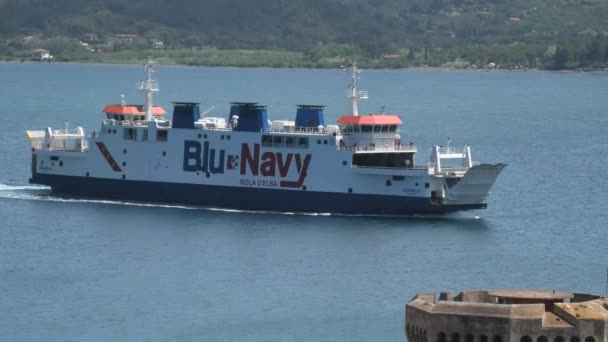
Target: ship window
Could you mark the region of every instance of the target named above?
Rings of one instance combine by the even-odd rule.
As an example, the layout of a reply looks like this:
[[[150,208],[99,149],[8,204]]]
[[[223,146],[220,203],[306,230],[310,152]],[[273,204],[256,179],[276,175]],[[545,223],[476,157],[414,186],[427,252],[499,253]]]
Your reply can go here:
[[[157,141],[167,141],[168,139],[168,134],[167,130],[158,130],[157,133]]]
[[[380,125],[375,125],[374,128],[374,132],[378,133],[381,132],[382,128],[382,126]]]
[[[391,186],[392,185],[391,180],[386,180],[386,186]]]
[[[59,157],[57,156],[52,156],[51,155],[50,160],[57,161],[59,160]]]
[[[123,149],[123,154],[126,154],[127,153],[127,149]]]
[[[399,181],[403,181],[405,180],[405,176],[393,176],[392,179],[395,180]]]
[[[122,162],[122,166],[125,167],[126,166],[126,162]]]
[[[166,156],[166,151],[162,151],[162,156]]]
[[[306,191],[307,189],[307,187],[306,186],[302,186],[302,190]]]
[[[328,140],[324,140],[323,143],[327,145],[328,144]]]
[[[122,179],[126,179],[126,177],[123,173],[122,178]]]
[[[319,138],[317,141],[317,144],[321,144],[321,140]]]
[[[89,172],[86,172],[86,175],[87,177],[91,175],[90,174]]]
[[[142,141],[147,141],[148,139],[148,131],[149,130],[145,129],[144,128],[143,133]]]
[[[134,128],[124,128],[123,132],[124,134],[124,139],[129,140],[137,140],[137,130]]]
[[[230,140],[231,138],[230,134],[229,136],[228,134],[226,137],[227,140]]]
[[[298,140],[298,146],[300,147],[307,148],[308,146],[309,141],[307,137],[300,137]]]
[[[282,145],[283,141],[283,137],[281,136],[274,136],[273,139],[273,145]]]
[[[62,168],[63,164],[63,161],[60,161],[59,163],[59,167],[60,165]]]
[[[351,193],[353,192],[353,189],[352,188],[348,188],[348,192]]]
[[[389,132],[396,132],[397,126],[398,125],[390,125],[389,128]]]
[[[348,165],[347,164],[347,161],[343,161],[342,164],[344,166]]]
[[[203,137],[205,139],[207,139],[207,134],[204,134]]]
[[[373,126],[371,125],[362,125],[361,128],[361,132],[367,133],[365,132],[372,132],[372,130]]]
[[[198,136],[199,139],[202,138],[202,134],[199,133]]]
[[[225,135],[221,135],[221,140],[224,140],[225,139]]]
[[[117,133],[117,130],[115,129],[114,128],[112,133],[115,134]]]
[[[385,133],[389,131],[389,126],[387,125],[383,125],[381,126],[382,128],[382,132]]]
[[[286,146],[291,147],[293,147],[295,144],[295,138],[293,137],[286,137]]]
[[[414,154],[405,152],[401,153],[389,152],[391,153],[357,153],[353,155],[353,166],[372,167],[399,168],[406,168],[406,160],[411,159]]]
[[[430,184],[429,183],[425,183],[425,188],[429,188],[430,186]]]
[[[271,146],[272,144],[272,137],[267,135],[263,135],[262,138],[262,146]]]
[[[125,115],[120,115],[119,118],[120,121],[124,121],[125,119]]]
[[[108,129],[107,132],[109,134],[111,134],[111,129]]]

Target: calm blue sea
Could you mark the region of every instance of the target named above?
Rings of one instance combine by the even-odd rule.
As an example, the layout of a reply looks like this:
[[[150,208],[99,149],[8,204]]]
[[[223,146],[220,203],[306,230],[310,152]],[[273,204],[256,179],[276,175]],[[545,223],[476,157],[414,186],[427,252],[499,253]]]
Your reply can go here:
[[[97,130],[104,105],[119,102],[122,93],[130,103],[142,101],[134,86],[144,75],[140,66],[48,64],[0,64],[0,341],[404,341],[404,305],[416,292],[484,288],[541,288],[604,293],[608,262],[607,209],[608,189],[608,74],[527,72],[364,71],[360,87],[370,91],[370,100],[362,104],[362,112],[384,110],[401,114],[405,123],[402,137],[419,145],[418,162],[426,161],[432,144],[444,144],[449,136],[453,145],[471,144],[476,161],[509,163],[493,190],[487,210],[442,217],[375,218],[257,213],[57,198],[43,188],[29,186],[30,155],[25,130],[70,124]],[[253,101],[269,105],[271,119],[293,118],[296,103],[327,104],[327,121],[333,121],[347,110],[342,96],[347,80],[338,70],[296,70],[160,67],[157,74],[162,89],[157,101],[169,110],[171,101],[200,101],[203,108],[215,107],[213,114],[226,115],[229,101]]]

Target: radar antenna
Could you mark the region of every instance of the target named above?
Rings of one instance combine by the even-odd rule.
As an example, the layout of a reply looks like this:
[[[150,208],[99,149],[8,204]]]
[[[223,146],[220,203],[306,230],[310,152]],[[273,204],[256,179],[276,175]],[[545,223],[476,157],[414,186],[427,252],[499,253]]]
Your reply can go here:
[[[146,121],[152,121],[153,98],[154,94],[159,91],[158,84],[154,79],[153,81],[152,75],[155,71],[153,67],[154,62],[149,57],[145,67],[145,71],[147,76],[146,80],[139,83],[137,88],[145,94],[146,98],[145,108],[146,116]]]
[[[357,69],[356,65],[353,61],[352,67],[344,70],[349,74],[349,82],[346,93],[346,97],[349,101],[353,116],[358,116],[358,101],[364,99],[368,99],[368,91],[357,91],[357,80],[359,80],[359,75],[361,70]]]

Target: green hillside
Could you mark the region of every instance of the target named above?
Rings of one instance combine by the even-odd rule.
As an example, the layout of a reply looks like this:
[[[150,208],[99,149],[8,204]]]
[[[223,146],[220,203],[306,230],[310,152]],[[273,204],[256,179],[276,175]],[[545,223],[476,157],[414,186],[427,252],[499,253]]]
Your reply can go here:
[[[167,50],[200,49],[190,57],[193,65],[210,48],[225,50],[243,49],[298,52],[298,64],[338,63],[346,57],[357,58],[381,66],[485,64],[491,62],[512,66],[539,67],[595,67],[604,65],[606,58],[606,33],[608,29],[608,2],[604,0],[378,0],[164,0],[0,0],[0,54],[8,57],[23,48],[18,40],[33,35],[40,47],[53,47],[57,58],[88,59],[100,58],[73,50],[66,39],[80,38],[87,33],[95,33],[103,43],[115,35],[127,33],[140,36],[131,46],[106,47],[105,53],[120,50],[142,51],[153,40],[163,41],[165,50],[157,54],[168,55]]]

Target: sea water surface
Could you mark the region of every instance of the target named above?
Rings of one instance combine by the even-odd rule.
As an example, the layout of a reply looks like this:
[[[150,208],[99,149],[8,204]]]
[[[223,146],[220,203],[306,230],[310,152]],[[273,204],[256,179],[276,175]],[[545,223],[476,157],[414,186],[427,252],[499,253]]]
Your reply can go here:
[[[419,145],[418,163],[426,162],[433,144],[445,144],[448,136],[454,145],[472,144],[475,161],[509,163],[490,195],[488,209],[448,216],[391,218],[263,213],[57,197],[46,188],[29,185],[30,153],[25,130],[78,125],[98,131],[104,105],[119,102],[123,93],[128,103],[142,103],[134,84],[144,77],[141,66],[50,64],[0,64],[0,341],[404,341],[404,304],[418,292],[488,288],[540,288],[603,294],[606,283],[607,249],[608,151],[608,73],[388,71],[363,71],[360,88],[370,91],[370,100],[361,104],[361,113],[384,111],[400,114],[404,122],[401,139]],[[332,122],[347,111],[343,97],[346,76],[338,70],[290,70],[175,67],[161,66],[156,74],[162,88],[157,102],[170,111],[172,101],[199,101],[203,109],[214,107],[211,115],[227,116],[230,101],[253,101],[268,105],[271,119],[294,119],[296,104],[326,104],[326,122]]]

